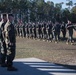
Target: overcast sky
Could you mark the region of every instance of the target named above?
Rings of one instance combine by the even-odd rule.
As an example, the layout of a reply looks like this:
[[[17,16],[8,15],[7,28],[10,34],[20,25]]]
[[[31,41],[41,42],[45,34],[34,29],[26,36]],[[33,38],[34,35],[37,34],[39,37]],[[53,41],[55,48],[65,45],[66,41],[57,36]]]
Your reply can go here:
[[[66,5],[67,1],[65,0],[44,0],[47,1],[54,1],[52,2],[57,3],[64,2],[63,7],[64,8],[68,7]],[[74,4],[75,2],[76,4],[76,0],[72,0]]]

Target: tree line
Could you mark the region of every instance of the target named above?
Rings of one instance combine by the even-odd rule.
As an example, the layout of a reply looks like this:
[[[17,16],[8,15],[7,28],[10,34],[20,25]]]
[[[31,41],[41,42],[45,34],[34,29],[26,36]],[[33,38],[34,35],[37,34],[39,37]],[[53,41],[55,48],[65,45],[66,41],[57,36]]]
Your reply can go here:
[[[54,22],[56,21],[61,22],[65,22],[66,23],[68,19],[72,21],[74,24],[76,21],[76,3],[72,3],[74,2],[71,0],[67,0],[66,6],[67,4],[68,8],[64,8],[64,10],[62,7],[64,3],[65,2],[57,3],[55,4],[54,2],[50,1],[45,2],[45,0],[0,0],[0,13],[13,13],[15,16],[15,22],[19,21],[20,20],[24,22],[34,21],[32,22],[41,21],[45,21],[50,20]]]

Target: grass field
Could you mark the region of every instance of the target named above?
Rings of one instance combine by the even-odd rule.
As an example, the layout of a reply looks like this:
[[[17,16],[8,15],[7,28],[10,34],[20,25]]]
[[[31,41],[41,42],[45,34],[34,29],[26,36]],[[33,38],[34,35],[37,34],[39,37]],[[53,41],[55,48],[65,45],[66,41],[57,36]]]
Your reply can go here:
[[[65,42],[60,42],[56,44],[54,42],[50,43],[52,42],[48,42],[37,40],[29,39],[25,38],[21,38],[17,37],[17,46],[16,51],[17,49],[16,54],[16,58],[25,58],[34,57],[46,60],[46,61],[60,64],[61,64],[76,65],[76,45],[66,45]]]

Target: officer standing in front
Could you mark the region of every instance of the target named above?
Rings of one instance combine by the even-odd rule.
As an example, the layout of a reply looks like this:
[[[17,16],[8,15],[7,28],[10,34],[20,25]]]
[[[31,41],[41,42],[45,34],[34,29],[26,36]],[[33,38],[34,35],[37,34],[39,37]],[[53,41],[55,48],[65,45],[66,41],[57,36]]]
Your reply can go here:
[[[4,38],[4,42],[5,44],[6,50],[1,51],[1,62],[2,60],[1,64],[2,62],[1,66],[3,67],[7,67],[7,70],[10,71],[16,71],[18,70],[14,67],[13,66],[13,62],[15,55],[16,41],[16,36],[15,38],[16,34],[15,36],[15,30],[14,26],[12,22],[13,22],[13,15],[12,14],[8,14],[8,20],[4,27],[4,35],[5,33],[3,40]],[[6,63],[5,61],[6,59]]]
[[[6,61],[5,63],[7,50],[6,47],[6,45],[4,39],[4,27],[7,21],[7,14],[3,13],[5,14],[1,14],[2,18],[1,29],[1,42],[3,49],[1,49],[1,67],[6,67]]]
[[[7,70],[10,71],[16,71],[18,70],[14,67],[13,66],[13,61],[15,57],[16,43],[16,34],[14,33],[16,33],[13,22],[14,17],[13,14],[8,14],[8,22],[6,24],[4,29],[5,33],[5,41],[7,49],[7,57],[6,55],[7,59]]]

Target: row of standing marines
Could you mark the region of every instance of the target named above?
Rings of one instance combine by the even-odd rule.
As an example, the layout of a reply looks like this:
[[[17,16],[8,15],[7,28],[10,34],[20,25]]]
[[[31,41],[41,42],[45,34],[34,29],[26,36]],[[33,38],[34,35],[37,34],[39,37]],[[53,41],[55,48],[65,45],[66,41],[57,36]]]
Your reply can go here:
[[[42,21],[44,22],[35,22],[37,23],[33,22],[25,23],[25,24],[21,22],[16,24],[15,25],[16,31],[16,35],[20,37],[25,37],[35,39],[45,40],[46,42],[46,40],[51,42],[54,41],[55,43],[59,43],[57,42],[61,40],[60,34],[62,31],[62,39],[65,40],[66,40],[66,36],[67,30],[69,35],[66,43],[68,44],[69,43],[73,44],[72,43],[74,42],[73,37],[73,31],[76,30],[76,25],[71,23],[72,22],[68,20],[68,22],[66,25],[64,22],[62,23],[57,22],[57,21],[54,23],[50,21],[46,22]]]

